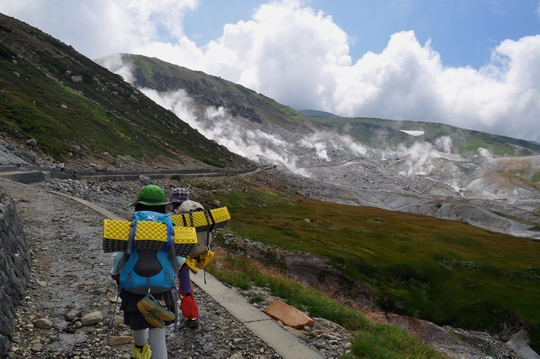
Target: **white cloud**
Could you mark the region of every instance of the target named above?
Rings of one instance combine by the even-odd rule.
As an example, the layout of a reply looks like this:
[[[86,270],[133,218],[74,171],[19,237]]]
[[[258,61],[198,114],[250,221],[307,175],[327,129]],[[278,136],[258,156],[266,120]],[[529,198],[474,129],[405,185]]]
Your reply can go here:
[[[259,7],[250,21],[227,25],[221,38],[208,44],[202,54],[202,70],[242,84],[294,108],[311,108],[328,111],[345,116],[361,116],[449,123],[456,126],[540,141],[540,124],[535,120],[540,107],[540,58],[540,36],[525,37],[517,41],[506,40],[494,49],[492,61],[479,70],[469,67],[455,68],[443,66],[439,55],[431,46],[430,40],[422,46],[412,31],[396,33],[391,37],[387,46],[380,54],[367,53],[353,65],[349,54],[347,34],[335,24],[330,17],[302,6],[297,1],[273,2]]]
[[[479,154],[483,157],[489,160],[491,160],[493,159],[492,154],[489,152],[490,151],[484,148],[480,147],[478,149]]]
[[[193,100],[183,90],[172,92],[162,93],[149,89],[140,89],[144,94],[162,106],[172,111],[180,118],[209,139],[213,140],[234,152],[259,163],[277,164],[301,175],[307,175],[304,169],[297,167],[298,158],[294,154],[293,149],[294,145],[274,135],[258,130],[248,130],[235,120],[222,108],[207,107],[203,112],[199,111]]]
[[[208,107],[201,110],[184,90],[162,93],[149,89],[140,89],[144,94],[162,106],[172,111],[180,118],[209,139],[213,140],[234,152],[261,164],[276,164],[297,174],[308,176],[308,174],[301,165],[296,153],[300,153],[311,160],[319,160],[324,163],[332,160],[332,151],[338,151],[349,154],[351,158],[367,154],[366,149],[348,136],[342,136],[332,132],[314,132],[308,136],[302,137],[298,136],[294,141],[289,138],[283,138],[278,135],[258,129],[250,129],[251,126],[244,126],[236,120],[222,107]]]
[[[133,83],[135,79],[132,74],[133,69],[130,63],[124,63],[120,54],[115,54],[110,56],[102,58],[96,60],[101,66],[106,67],[110,71],[122,76],[124,80],[130,83]]]
[[[0,11],[21,18],[46,32],[58,37],[64,42],[72,45],[80,52],[92,58],[97,58],[120,52],[131,52],[135,49],[150,46],[156,43],[172,37],[183,38],[182,20],[184,15],[198,6],[199,0],[115,0],[63,1],[53,0],[47,1],[19,0],[17,1],[6,1],[0,5]]]

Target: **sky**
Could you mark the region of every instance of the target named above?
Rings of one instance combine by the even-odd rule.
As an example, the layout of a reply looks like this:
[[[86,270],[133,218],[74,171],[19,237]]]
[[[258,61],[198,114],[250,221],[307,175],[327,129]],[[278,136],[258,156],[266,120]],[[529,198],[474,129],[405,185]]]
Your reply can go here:
[[[365,117],[447,123],[455,126],[540,142],[540,0],[274,0],[114,0],[0,0],[0,12],[28,23],[72,46],[87,57],[94,59],[121,52],[150,56],[239,83],[293,108],[321,110],[348,117]]]

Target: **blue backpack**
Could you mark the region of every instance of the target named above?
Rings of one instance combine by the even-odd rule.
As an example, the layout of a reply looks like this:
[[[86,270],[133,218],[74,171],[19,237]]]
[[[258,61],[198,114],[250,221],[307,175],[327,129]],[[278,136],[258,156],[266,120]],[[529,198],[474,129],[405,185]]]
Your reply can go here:
[[[134,220],[132,224],[127,246],[127,248],[124,253],[124,263],[120,272],[119,282],[121,287],[130,292],[138,294],[146,294],[150,292],[153,294],[165,292],[175,287],[174,280],[177,268],[176,259],[174,248],[174,236],[173,223],[170,217],[161,213],[150,211],[139,211],[134,213]],[[161,222],[167,224],[167,243],[161,250],[136,248],[135,243],[135,239],[138,221],[148,221]]]

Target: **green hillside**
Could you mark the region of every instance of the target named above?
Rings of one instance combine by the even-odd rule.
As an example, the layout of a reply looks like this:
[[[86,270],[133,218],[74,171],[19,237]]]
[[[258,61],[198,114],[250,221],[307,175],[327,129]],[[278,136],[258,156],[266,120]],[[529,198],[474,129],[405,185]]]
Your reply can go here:
[[[26,24],[0,14],[0,123],[0,130],[17,139],[35,139],[42,150],[60,160],[71,155],[101,157],[104,151],[113,156],[128,155],[139,158],[162,156],[178,160],[182,156],[191,157],[211,165],[222,167],[247,162],[213,141],[207,139],[169,111],[156,104],[118,76],[78,53],[73,48]]]

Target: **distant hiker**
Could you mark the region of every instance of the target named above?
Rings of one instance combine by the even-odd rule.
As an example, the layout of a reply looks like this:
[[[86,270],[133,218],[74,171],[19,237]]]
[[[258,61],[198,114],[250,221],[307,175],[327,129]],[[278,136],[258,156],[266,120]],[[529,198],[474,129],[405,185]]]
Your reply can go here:
[[[114,252],[111,273],[111,277],[118,282],[122,300],[120,309],[124,312],[124,324],[128,325],[133,332],[134,344],[132,350],[132,354],[135,359],[160,359],[167,358],[166,335],[165,326],[172,324],[176,320],[175,315],[177,305],[175,295],[174,270],[184,263],[184,257],[175,256],[170,250],[175,246],[168,246],[162,250],[136,248],[135,242],[127,242],[132,243],[125,252]],[[133,234],[137,227],[137,221],[151,221],[165,223],[169,229],[169,234],[174,225],[170,217],[166,215],[166,209],[169,205],[164,191],[157,185],[147,185],[140,190],[137,200],[130,206],[135,206],[133,228]],[[157,282],[162,286],[147,287]],[[143,283],[143,286],[136,287],[135,283]],[[134,233],[130,240],[134,240]]]
[[[56,171],[57,167],[57,166],[56,162],[53,162],[52,166],[52,170],[55,171]]]
[[[60,170],[63,174],[65,168],[64,163],[60,163]]]
[[[180,308],[186,320],[186,326],[189,328],[198,328],[198,308],[192,294],[192,285],[190,277],[190,270],[185,262],[178,271],[179,285],[179,292],[181,296],[181,301]],[[187,190],[183,188],[176,188],[172,190],[169,200],[173,207],[173,212],[170,214],[175,214],[180,213],[179,208],[185,201],[189,201],[189,194]]]
[[[78,177],[77,170],[75,169],[73,170],[72,170],[71,174],[73,178],[74,179],[78,179]]]

